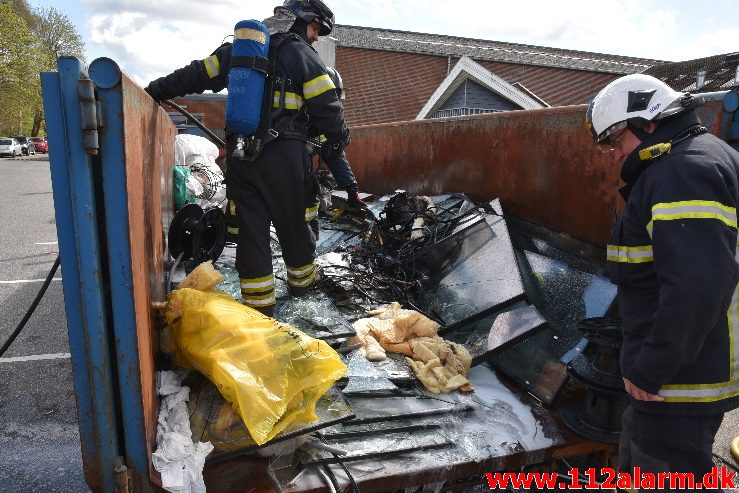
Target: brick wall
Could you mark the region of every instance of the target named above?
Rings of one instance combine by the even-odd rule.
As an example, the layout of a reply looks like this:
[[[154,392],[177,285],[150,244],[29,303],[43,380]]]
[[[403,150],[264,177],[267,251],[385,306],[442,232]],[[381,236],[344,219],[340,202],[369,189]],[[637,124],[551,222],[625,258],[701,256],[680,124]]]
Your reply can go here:
[[[343,78],[347,94],[345,104],[346,118],[350,126],[413,120],[447,75],[447,70],[454,67],[459,58],[356,48],[336,46],[336,65]],[[603,87],[619,76],[611,74],[528,65],[475,60],[481,65],[509,83],[519,82],[532,92],[552,106],[572,105],[586,103]]]
[[[222,135],[222,132],[225,127],[225,112],[226,104],[225,100],[193,100],[185,98],[175,98],[173,102],[184,107],[186,111],[193,114],[198,113],[204,113],[204,119],[203,124],[208,128],[212,130],[218,135]],[[169,107],[164,108],[169,112],[174,112],[175,110]]]

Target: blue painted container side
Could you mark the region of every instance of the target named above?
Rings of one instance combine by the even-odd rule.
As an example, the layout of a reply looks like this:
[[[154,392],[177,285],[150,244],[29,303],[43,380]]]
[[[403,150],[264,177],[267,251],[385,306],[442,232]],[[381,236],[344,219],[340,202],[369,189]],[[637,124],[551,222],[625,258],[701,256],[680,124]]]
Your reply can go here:
[[[88,77],[84,66],[75,58],[63,57],[58,60],[58,72],[41,74],[47,131],[53,151],[50,156],[52,183],[57,221],[57,231],[63,275],[63,285],[78,411],[82,453],[86,482],[94,492],[115,492],[114,462],[121,452],[117,433],[121,424],[117,411],[107,309],[110,305],[103,264],[95,193],[96,181],[92,160],[82,147],[82,127],[78,91],[79,81]]]
[[[122,107],[121,72],[117,64],[108,58],[100,58],[90,63],[89,72],[97,93],[100,126],[98,130],[99,156],[104,202],[110,292],[112,303],[113,328],[118,377],[117,386],[121,406],[120,413],[124,426],[122,430],[125,446],[125,462],[130,475],[136,484],[149,482],[149,459],[147,451],[141,388],[135,309],[133,295],[132,262],[130,244],[128,204],[128,195],[126,187],[126,157],[124,145],[124,128]]]

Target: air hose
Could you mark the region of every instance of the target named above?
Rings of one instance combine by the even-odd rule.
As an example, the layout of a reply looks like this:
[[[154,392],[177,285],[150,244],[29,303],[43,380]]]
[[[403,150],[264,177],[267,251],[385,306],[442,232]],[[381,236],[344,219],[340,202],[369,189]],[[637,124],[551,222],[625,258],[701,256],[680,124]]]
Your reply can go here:
[[[2,346],[0,349],[0,356],[1,358],[20,333],[34,312],[41,300],[52,280],[60,264],[60,258],[58,255],[51,269],[36,297],[19,324],[8,339]]]
[[[21,332],[34,312],[43,297],[55,274],[60,264],[60,258],[58,255],[51,269],[36,297],[33,302],[16,328],[0,349],[0,357],[2,357]],[[179,111],[208,135],[221,147],[225,147],[225,143],[187,111],[185,109],[169,100],[166,100],[161,102]]]

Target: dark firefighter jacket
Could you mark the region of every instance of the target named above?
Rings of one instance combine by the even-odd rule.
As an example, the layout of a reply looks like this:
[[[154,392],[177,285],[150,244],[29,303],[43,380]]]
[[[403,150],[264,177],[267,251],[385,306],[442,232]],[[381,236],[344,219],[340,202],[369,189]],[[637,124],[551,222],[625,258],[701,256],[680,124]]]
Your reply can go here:
[[[291,33],[280,33],[271,36],[270,51],[278,44],[276,58],[276,67],[272,76],[274,80],[274,90],[272,96],[265,93],[265,97],[273,97],[272,108],[277,108],[283,103],[284,108],[272,124],[273,128],[281,133],[290,127],[305,137],[309,117],[311,125],[325,135],[330,143],[345,143],[348,139],[348,130],[344,121],[342,105],[336,94],[334,85],[327,73],[324,65],[313,48],[299,36]],[[184,96],[191,93],[201,93],[207,90],[217,92],[227,87],[232,45],[228,43],[218,48],[212,55],[203,60],[196,60],[166,76],[153,81],[145,88],[151,96],[159,100]],[[284,99],[280,96],[284,84]]]
[[[678,414],[709,414],[722,412],[739,406],[739,317],[736,210],[739,199],[739,154],[721,140],[707,133],[692,135],[674,144],[669,152],[649,161],[641,161],[637,152],[658,143],[678,141],[686,129],[699,128],[698,118],[692,109],[667,122],[643,142],[625,161],[621,175],[626,185],[621,191],[627,202],[624,213],[615,226],[608,247],[609,275],[618,286],[624,336],[621,354],[621,368],[623,375],[645,391],[663,396],[664,402],[631,401],[635,408],[647,412]]]

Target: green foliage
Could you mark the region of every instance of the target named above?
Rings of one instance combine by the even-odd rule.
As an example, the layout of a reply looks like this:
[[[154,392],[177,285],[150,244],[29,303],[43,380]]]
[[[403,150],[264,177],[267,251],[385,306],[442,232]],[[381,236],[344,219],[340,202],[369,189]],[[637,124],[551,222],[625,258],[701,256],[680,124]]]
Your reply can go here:
[[[34,41],[26,23],[15,10],[13,4],[2,2],[0,8],[0,134],[7,135],[13,135],[23,128],[23,123],[31,120],[34,108],[27,105],[26,101],[35,99],[38,74],[35,70],[33,57],[36,53]]]
[[[52,7],[40,7],[32,10],[25,0],[0,0],[0,135],[42,135],[43,119],[43,110],[41,94],[40,72],[56,71],[56,57],[70,55],[84,60],[85,47],[81,36],[67,15]]]

